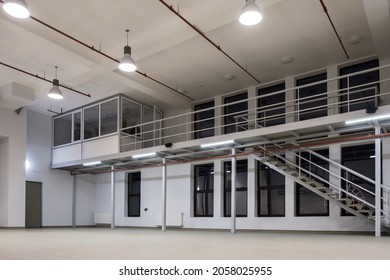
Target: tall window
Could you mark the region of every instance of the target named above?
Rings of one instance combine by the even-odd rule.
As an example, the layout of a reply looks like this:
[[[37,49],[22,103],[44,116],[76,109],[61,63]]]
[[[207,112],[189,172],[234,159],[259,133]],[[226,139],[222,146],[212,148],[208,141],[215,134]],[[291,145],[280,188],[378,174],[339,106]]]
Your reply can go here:
[[[378,99],[375,98],[375,94],[379,94],[379,83],[374,83],[379,81],[379,70],[373,70],[373,71],[351,76],[340,80],[340,101],[342,105],[340,109],[341,113],[376,107],[378,106]],[[376,59],[370,61],[346,67],[340,68],[340,75],[342,76],[369,69],[374,68],[379,66],[379,61]]]
[[[202,165],[196,165],[194,168],[194,215],[197,217],[213,217],[214,183],[214,164],[204,164]]]
[[[328,201],[320,196],[301,185],[296,182],[296,216],[329,216],[329,205]],[[329,163],[326,161],[316,156],[310,154],[306,152],[301,152],[300,154],[302,158],[298,163],[302,168],[307,170],[329,181],[329,173],[324,170],[329,170]],[[329,152],[326,148],[326,150],[314,151],[317,153],[325,157],[329,157]],[[305,174],[310,177],[309,173]]]
[[[141,197],[141,172],[136,172],[132,173],[128,173],[128,217],[140,217]]]
[[[266,127],[275,125],[284,124],[285,122],[285,92],[281,92],[273,95],[269,95],[269,94],[280,91],[285,90],[285,83],[281,83],[270,87],[262,88],[258,90],[258,94],[260,97],[257,104],[258,108],[258,124],[263,127]],[[267,94],[269,96],[263,96]]]
[[[248,167],[247,160],[237,160],[236,165],[236,217],[247,217],[247,183]],[[231,161],[224,163],[224,217],[231,217],[231,188],[232,184],[231,179]]]
[[[214,101],[204,103],[200,104],[194,106],[194,128],[193,126],[194,132],[194,139],[198,139],[203,138],[214,136]],[[204,110],[208,108],[212,108],[208,110]],[[196,112],[199,111],[201,112]]]
[[[365,144],[356,146],[344,147],[341,149],[342,157],[342,164],[347,167],[375,181],[375,144]],[[374,205],[375,205],[375,196],[371,194],[375,192],[375,185],[363,180],[351,173],[343,170],[341,176],[349,181],[342,180],[342,188],[352,194]],[[341,211],[342,215],[351,215],[343,209]],[[356,201],[352,204],[360,203],[360,201],[355,198],[351,198]],[[345,194],[342,195],[345,197]]]
[[[298,109],[299,107],[299,120],[304,120],[327,116],[327,97],[325,93],[327,92],[327,84],[326,82],[309,86],[306,85],[328,79],[326,73],[323,74],[317,75],[297,80],[297,86],[304,86],[301,88],[297,89],[297,98],[299,101]]]
[[[259,162],[257,166],[257,216],[285,216],[285,177],[276,171],[271,169],[267,166]]]
[[[248,129],[248,110],[247,93],[244,93],[228,97],[224,99],[224,104],[235,103],[224,107],[224,134],[235,133],[233,132],[243,131]],[[245,101],[237,102],[241,100],[245,100]]]

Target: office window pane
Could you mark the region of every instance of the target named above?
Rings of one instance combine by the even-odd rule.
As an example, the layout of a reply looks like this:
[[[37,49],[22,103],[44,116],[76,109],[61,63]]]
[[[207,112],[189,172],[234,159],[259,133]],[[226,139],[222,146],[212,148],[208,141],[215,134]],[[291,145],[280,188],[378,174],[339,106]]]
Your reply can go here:
[[[297,97],[299,100],[299,120],[304,120],[326,116],[327,116],[327,97],[325,93],[327,92],[327,83],[326,82],[322,83],[300,88],[297,91]],[[314,76],[297,80],[297,86],[302,86],[317,82],[319,81],[326,80],[327,76],[326,73]]]
[[[194,213],[196,217],[209,217],[213,216],[213,209],[214,203],[213,205],[214,196],[213,198],[214,186],[214,164],[204,164],[202,165],[196,165],[194,168]]]
[[[70,114],[65,116],[54,119],[54,146],[57,146],[66,144],[71,143],[72,139],[71,140],[72,126],[72,114]]]
[[[225,106],[224,109],[224,133],[227,134],[236,132],[240,131],[244,131],[248,129],[248,101],[244,101],[240,102],[234,104]],[[224,104],[227,104],[247,99],[247,93],[244,93],[225,98]]]
[[[95,105],[95,106],[84,109],[84,139],[88,139],[99,136],[99,105]]]
[[[273,86],[259,89],[258,94],[260,97],[257,104],[258,108],[258,124],[263,127],[266,127],[275,125],[284,124],[285,122],[285,92],[283,92],[269,96],[262,97],[260,96],[267,95],[272,93],[281,91],[285,89],[285,84],[281,83]]]
[[[141,122],[141,117],[142,107],[141,105],[131,101],[123,98],[122,101],[122,128],[128,128],[122,131],[124,132],[131,135],[135,135],[139,137],[141,137],[140,132],[141,134],[141,130],[139,126]]]
[[[236,164],[236,217],[247,217],[247,183],[248,169],[247,160],[238,160]],[[225,162],[224,165],[224,216],[227,217],[231,216],[231,183],[232,185],[231,178],[231,162]]]
[[[118,112],[118,106],[117,108],[118,100],[116,99],[101,104],[101,134],[99,135],[104,135],[112,133],[117,132]]]
[[[209,137],[214,136],[214,101],[212,101],[205,103],[196,105],[194,108],[195,113],[194,116],[194,138],[197,139]],[[208,108],[213,108],[209,110],[204,110]],[[198,111],[202,110],[201,112],[197,113],[195,112]]]
[[[147,107],[143,107],[143,123],[147,123],[146,124],[142,126],[143,146],[145,148],[154,146],[153,145],[153,134],[154,122],[153,124],[154,116],[154,110],[151,108]]]
[[[79,141],[81,138],[81,112],[80,112],[73,114],[74,124],[73,130],[74,132],[74,137],[73,141]]]

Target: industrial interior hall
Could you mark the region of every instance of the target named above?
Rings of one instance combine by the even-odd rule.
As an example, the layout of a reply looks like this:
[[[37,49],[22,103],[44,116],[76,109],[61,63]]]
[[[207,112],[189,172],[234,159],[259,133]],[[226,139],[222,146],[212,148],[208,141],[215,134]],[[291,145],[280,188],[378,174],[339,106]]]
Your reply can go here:
[[[245,246],[238,258],[282,258],[259,240],[274,242],[281,236],[291,239],[291,248],[301,246],[302,235],[325,241],[317,257],[305,250],[296,255],[285,251],[286,258],[332,258],[328,250],[335,239],[348,237],[344,248],[356,247],[361,241],[367,248],[378,237],[386,242],[390,229],[390,105],[390,0],[196,0],[92,1],[0,0],[0,229],[0,235],[28,240],[22,249],[6,243],[0,259],[41,258],[94,258],[82,236],[87,233],[94,240],[125,239],[126,234],[149,236],[151,244],[161,238],[181,248],[171,258],[190,258],[181,245],[191,238],[214,248],[214,255],[207,249],[192,258],[225,258],[221,252],[224,243],[260,242],[258,249],[267,253],[251,252],[251,246]],[[81,251],[62,255],[44,252],[61,241],[68,234],[80,237]],[[137,258],[120,252],[120,245],[116,243],[115,249],[96,258]],[[375,249],[363,259],[384,258],[386,254]],[[342,253],[339,247],[337,259],[351,257],[356,253]],[[207,239],[209,233],[211,240],[221,238],[214,246]],[[142,253],[139,257],[148,259],[154,254]],[[44,237],[51,241],[46,245],[38,240]],[[155,250],[165,251],[163,247],[155,246]]]

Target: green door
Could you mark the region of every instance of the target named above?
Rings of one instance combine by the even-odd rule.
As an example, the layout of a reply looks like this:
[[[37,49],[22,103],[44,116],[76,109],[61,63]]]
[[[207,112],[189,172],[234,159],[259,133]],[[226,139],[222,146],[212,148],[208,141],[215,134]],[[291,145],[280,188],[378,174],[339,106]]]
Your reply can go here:
[[[40,228],[42,225],[42,183],[36,182],[26,181],[26,192],[25,225],[26,228]]]

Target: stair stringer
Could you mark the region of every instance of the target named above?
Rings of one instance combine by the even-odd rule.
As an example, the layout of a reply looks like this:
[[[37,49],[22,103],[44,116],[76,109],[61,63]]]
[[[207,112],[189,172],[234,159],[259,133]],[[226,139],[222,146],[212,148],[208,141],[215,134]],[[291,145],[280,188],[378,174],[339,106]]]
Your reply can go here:
[[[345,204],[341,202],[339,197],[337,199],[330,196],[326,193],[323,192],[317,188],[310,185],[306,182],[296,177],[275,165],[275,164],[269,162],[265,159],[256,155],[251,155],[253,158],[257,160],[266,165],[274,170],[298,183],[308,189],[327,200],[330,201],[338,206],[343,209],[354,215],[359,217],[363,217],[366,219],[370,220],[369,217],[364,215],[349,207]],[[329,182],[326,182],[331,186],[333,185]],[[332,187],[327,189],[332,190]],[[333,194],[337,194],[338,196],[338,193],[331,193]],[[284,164],[282,165],[286,166],[288,165]],[[277,162],[281,163],[280,161]]]

